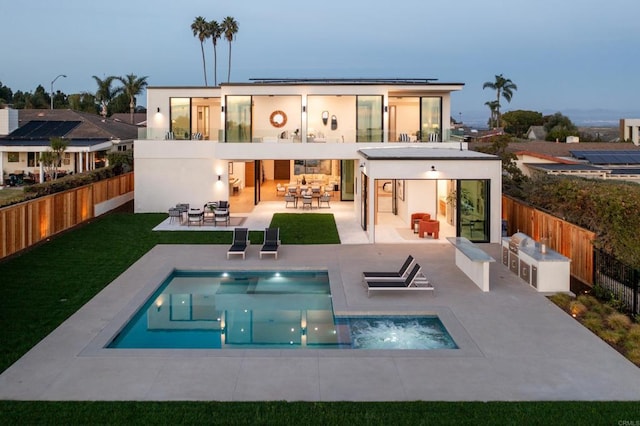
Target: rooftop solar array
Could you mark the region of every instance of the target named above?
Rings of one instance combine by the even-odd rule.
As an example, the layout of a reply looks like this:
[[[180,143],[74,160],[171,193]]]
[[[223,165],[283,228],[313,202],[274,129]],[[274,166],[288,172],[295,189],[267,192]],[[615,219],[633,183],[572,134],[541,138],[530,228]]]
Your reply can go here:
[[[592,164],[607,165],[619,164],[632,165],[640,165],[640,151],[636,150],[633,151],[629,150],[620,150],[616,151],[570,151],[573,156],[579,159],[585,160]]]
[[[37,139],[57,137],[63,137],[66,135],[81,123],[80,121],[39,121],[30,121],[17,129],[9,135],[8,134],[7,139]]]

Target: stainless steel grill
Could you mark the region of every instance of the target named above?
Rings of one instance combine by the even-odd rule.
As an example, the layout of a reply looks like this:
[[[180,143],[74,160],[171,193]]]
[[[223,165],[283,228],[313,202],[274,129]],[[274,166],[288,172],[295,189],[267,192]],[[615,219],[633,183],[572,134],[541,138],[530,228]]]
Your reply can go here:
[[[512,235],[509,241],[509,250],[513,253],[517,255],[521,247],[525,247],[535,243],[530,237],[523,233],[519,232]]]

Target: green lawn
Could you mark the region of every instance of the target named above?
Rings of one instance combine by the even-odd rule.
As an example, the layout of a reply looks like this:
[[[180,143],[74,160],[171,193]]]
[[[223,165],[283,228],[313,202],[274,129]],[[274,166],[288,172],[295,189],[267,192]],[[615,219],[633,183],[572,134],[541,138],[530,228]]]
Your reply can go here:
[[[640,421],[638,403],[593,402],[468,403],[420,402],[363,403],[209,402],[30,402],[0,401],[0,424],[266,424],[349,424],[353,425],[432,424],[493,424],[572,424],[618,424],[622,421]],[[20,255],[0,263],[0,372],[8,367],[156,244],[231,244],[232,232],[191,231],[177,232],[151,232],[152,228],[165,218],[167,214],[148,214],[112,213],[54,238]],[[282,244],[321,244],[340,243],[332,214],[276,214],[270,226],[280,226]],[[262,232],[250,232],[251,244],[262,244]]]

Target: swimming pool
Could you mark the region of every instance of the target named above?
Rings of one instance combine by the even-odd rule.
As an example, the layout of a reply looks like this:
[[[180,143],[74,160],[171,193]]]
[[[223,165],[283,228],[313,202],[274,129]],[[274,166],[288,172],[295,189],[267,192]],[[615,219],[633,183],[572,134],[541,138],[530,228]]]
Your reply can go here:
[[[317,270],[277,271],[195,271],[175,270],[159,287],[109,343],[106,348],[119,349],[145,348],[184,349],[306,348],[321,349],[457,349],[455,343],[437,316],[334,317],[327,271]]]

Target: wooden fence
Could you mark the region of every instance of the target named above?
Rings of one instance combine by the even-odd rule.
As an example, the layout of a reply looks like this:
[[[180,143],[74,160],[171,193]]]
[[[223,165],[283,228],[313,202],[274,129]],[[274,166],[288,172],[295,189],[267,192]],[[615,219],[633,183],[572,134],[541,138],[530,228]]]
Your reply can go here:
[[[41,197],[21,203],[5,207],[0,209],[0,259],[18,252],[63,231],[95,217],[96,205],[134,191],[134,173],[132,172],[63,192]]]
[[[523,232],[538,242],[542,238],[548,238],[548,246],[571,259],[571,275],[586,284],[593,287],[593,271],[594,265],[593,244],[595,233],[575,225],[507,196],[503,195],[502,200],[502,218],[507,221],[507,234],[511,235],[517,232]]]

